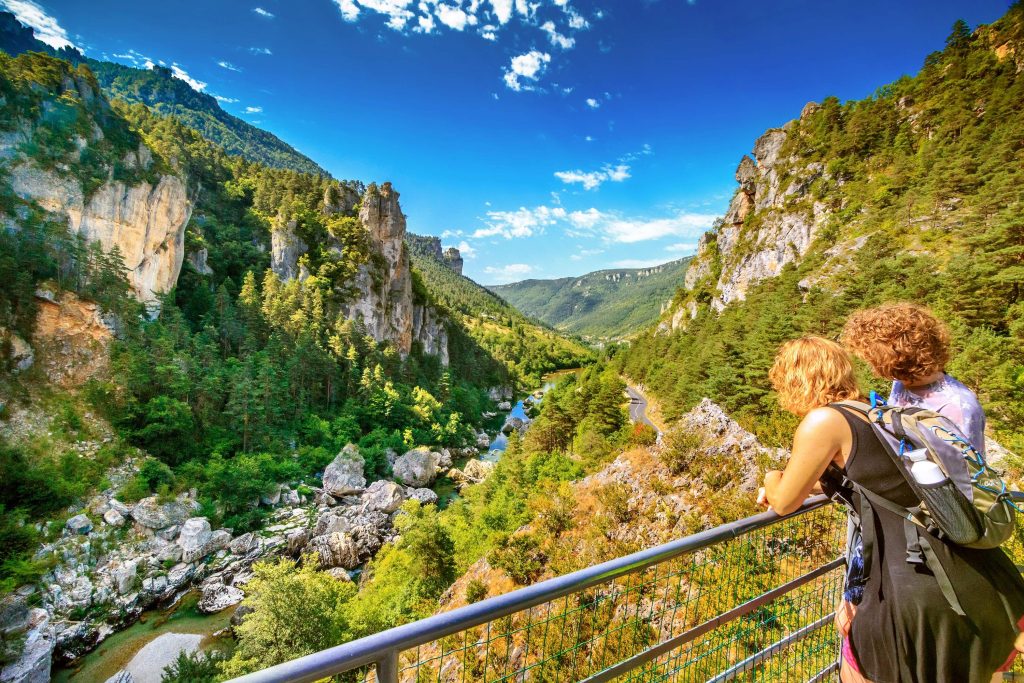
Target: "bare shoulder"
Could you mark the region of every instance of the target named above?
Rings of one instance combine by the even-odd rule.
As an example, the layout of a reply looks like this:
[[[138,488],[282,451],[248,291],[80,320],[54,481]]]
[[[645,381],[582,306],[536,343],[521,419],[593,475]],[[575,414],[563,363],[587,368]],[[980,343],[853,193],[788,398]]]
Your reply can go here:
[[[840,436],[850,431],[845,419],[838,410],[827,407],[821,407],[813,410],[805,416],[798,428],[797,435],[805,437],[820,437],[826,434]]]

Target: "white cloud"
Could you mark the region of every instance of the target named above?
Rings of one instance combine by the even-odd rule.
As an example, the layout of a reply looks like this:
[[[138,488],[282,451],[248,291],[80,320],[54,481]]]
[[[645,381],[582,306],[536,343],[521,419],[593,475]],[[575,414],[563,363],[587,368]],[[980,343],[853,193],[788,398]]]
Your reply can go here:
[[[271,19],[275,17],[275,15],[261,7],[253,7],[253,12],[261,16],[266,18]]]
[[[130,48],[126,53],[117,53],[113,54],[114,58],[123,60],[131,63],[131,65],[137,68],[152,68],[153,60],[146,56]]]
[[[589,108],[593,109],[597,109],[601,106],[600,102],[593,98],[586,98],[586,104]]]
[[[550,55],[536,50],[533,50],[527,53],[513,57],[509,69],[505,70],[504,79],[507,87],[514,91],[531,90],[535,87],[527,83],[523,83],[521,79],[536,82],[543,74],[551,60]]]
[[[503,25],[510,21],[512,14],[512,10],[513,0],[490,0],[493,12],[499,23]]]
[[[592,142],[596,139],[594,137],[590,135],[586,135],[584,139],[587,142]]]
[[[553,21],[547,21],[539,27],[547,34],[550,41],[553,46],[558,47],[564,50],[571,49],[575,46],[575,39],[571,37],[559,33]]]
[[[33,29],[36,38],[57,50],[65,47],[78,48],[78,46],[70,40],[65,29],[60,26],[57,20],[36,3],[29,0],[0,0],[0,4],[13,14],[23,24]]]
[[[350,22],[358,20],[360,9],[358,5],[352,0],[335,0],[335,2],[338,6],[344,20]]]
[[[476,254],[476,249],[470,245],[467,241],[463,240],[456,247],[459,251],[461,256],[465,258],[471,259],[475,258]]]
[[[175,77],[185,82],[196,91],[201,92],[206,88],[207,83],[198,80],[191,77],[181,66],[176,63],[172,63],[171,70],[174,76]],[[152,62],[148,62],[148,68],[152,68]]]
[[[237,103],[239,99],[235,98],[226,97],[214,94],[211,93],[214,98],[219,102],[224,103]]]
[[[263,112],[263,108],[260,106],[248,106],[244,109],[246,114],[254,114]]]
[[[486,226],[475,231],[472,238],[480,238],[500,236],[508,239],[530,237],[551,228],[560,228],[565,234],[575,237],[601,240],[605,244],[627,244],[671,238],[681,238],[692,242],[711,227],[716,217],[712,214],[678,211],[665,216],[652,218],[631,216],[625,216],[618,212],[600,210],[595,207],[568,212],[562,207],[539,206],[531,209],[522,207],[515,211],[489,211],[485,219]],[[679,242],[668,247],[669,252],[685,251],[685,246],[693,246],[688,242]]]
[[[488,275],[493,283],[498,284],[503,284],[515,281],[523,278],[534,270],[532,265],[517,263],[500,266],[488,266],[484,268],[484,273]]]
[[[587,191],[599,188],[605,182],[623,182],[631,177],[631,162],[642,157],[652,155],[653,151],[649,144],[645,144],[639,152],[633,152],[622,156],[616,162],[604,164],[600,170],[594,171],[571,170],[554,172],[554,176],[566,184],[579,184]],[[587,99],[588,106],[600,106],[595,100]],[[589,135],[584,139],[589,142],[594,139]]]
[[[468,22],[472,24],[476,22],[475,16],[469,15],[460,8],[446,4],[439,4],[437,8],[437,18],[443,24],[457,31],[463,31]]]
[[[472,238],[480,238],[500,236],[506,239],[529,237],[533,235],[542,233],[547,226],[554,225],[566,218],[567,214],[563,208],[559,207],[550,208],[545,206],[541,206],[531,210],[521,206],[517,211],[491,211],[487,213],[487,227],[476,230],[473,234]]]
[[[649,219],[624,218],[616,216],[607,216],[598,224],[597,229],[608,241],[619,243],[631,243],[654,240],[670,237],[696,238],[711,227],[716,215],[710,214],[680,212],[675,215],[663,218]]]
[[[231,71],[240,72],[243,70],[238,67],[227,61],[222,60],[217,62],[218,66]]]
[[[249,50],[252,54],[261,55],[273,55],[272,51],[268,48],[262,47],[250,47]]]
[[[665,248],[666,251],[671,252],[695,252],[697,248],[697,244],[694,242],[688,242],[684,243],[677,243],[669,245]]]

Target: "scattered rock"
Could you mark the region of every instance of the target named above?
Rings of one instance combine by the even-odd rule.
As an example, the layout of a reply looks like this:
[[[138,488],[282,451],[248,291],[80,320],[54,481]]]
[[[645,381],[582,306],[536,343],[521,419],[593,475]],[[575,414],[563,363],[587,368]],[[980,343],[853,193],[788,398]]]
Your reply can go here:
[[[407,490],[408,497],[415,500],[419,501],[422,505],[435,504],[438,502],[439,498],[438,494],[429,488],[413,488]]]
[[[499,411],[508,411],[512,409],[512,405],[510,401],[503,401],[498,403],[497,407]]]
[[[278,505],[280,503],[282,495],[282,487],[278,484],[270,493],[260,496],[260,504],[269,507]]]
[[[296,529],[286,534],[287,547],[287,551],[289,555],[297,557],[307,545],[309,535],[307,529]]]
[[[512,431],[518,431],[521,433],[525,430],[527,423],[519,417],[509,417],[501,429],[502,432],[507,435],[512,433]]]
[[[383,480],[379,480],[370,485],[363,494],[363,510],[375,510],[389,514],[398,509],[407,498],[407,494],[403,488],[394,482]]]
[[[452,453],[447,449],[442,449],[438,452],[432,452],[432,456],[434,457],[436,467],[440,471],[444,471],[450,469],[453,465]]]
[[[348,569],[356,568],[360,563],[359,550],[353,537],[346,533],[332,533],[327,535],[314,538],[309,544],[310,550],[316,553],[322,568],[342,567]]]
[[[106,511],[103,515],[103,519],[106,524],[110,526],[119,527],[125,523],[125,519],[123,515],[115,509],[111,508]]]
[[[131,511],[132,518],[139,524],[144,527],[155,530],[162,529],[182,523],[189,517],[190,509],[188,505],[177,501],[159,504],[156,495],[139,501]]]
[[[478,449],[486,449],[490,447],[491,441],[489,437],[485,432],[482,431],[477,434],[476,439],[476,445]]]
[[[94,527],[86,514],[78,514],[68,520],[65,525],[66,529],[73,534],[85,535],[91,532]]]
[[[212,584],[204,587],[197,608],[202,614],[212,614],[223,610],[231,606],[238,604],[244,599],[244,595],[243,591],[235,587],[222,584]]]
[[[189,563],[201,558],[206,554],[206,549],[212,538],[211,524],[205,517],[190,518],[183,524],[176,543],[183,549],[182,561]]]
[[[418,488],[427,486],[433,482],[437,474],[437,464],[432,454],[427,448],[418,448],[409,451],[402,455],[394,462],[393,471],[394,478],[405,485]]]
[[[325,570],[325,573],[337,580],[352,583],[352,578],[348,571],[340,567],[333,567]]]
[[[229,545],[230,552],[236,555],[245,556],[259,549],[260,545],[260,540],[253,532],[248,532],[232,540]]]
[[[360,493],[366,488],[366,481],[364,475],[364,460],[360,454],[357,446],[348,443],[326,468],[322,479],[323,489],[330,495],[336,497]]]

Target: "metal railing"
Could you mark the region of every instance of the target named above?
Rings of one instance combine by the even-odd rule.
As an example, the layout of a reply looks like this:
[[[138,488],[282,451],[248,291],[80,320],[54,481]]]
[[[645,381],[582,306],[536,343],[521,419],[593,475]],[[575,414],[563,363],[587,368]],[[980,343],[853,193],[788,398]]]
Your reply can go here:
[[[783,517],[767,512],[420,620],[238,678],[237,683],[304,683],[352,671],[352,681],[369,678],[371,666],[378,682],[434,681],[449,683],[469,681],[551,682],[572,681],[818,681],[835,678],[840,644],[832,626],[832,615],[842,590],[846,516],[823,496],[809,499],[796,513]]]

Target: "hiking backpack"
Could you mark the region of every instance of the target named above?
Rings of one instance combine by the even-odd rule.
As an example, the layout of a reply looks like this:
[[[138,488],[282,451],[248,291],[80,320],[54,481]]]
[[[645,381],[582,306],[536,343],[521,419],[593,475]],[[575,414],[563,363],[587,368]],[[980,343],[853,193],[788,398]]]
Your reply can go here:
[[[886,509],[902,518],[907,539],[907,562],[926,565],[933,573],[950,605],[958,614],[965,614],[950,581],[931,547],[932,538],[970,548],[987,549],[999,547],[1014,534],[1017,509],[1000,474],[987,464],[982,453],[971,444],[948,418],[934,411],[912,406],[889,406],[872,392],[870,404],[854,401],[839,402],[836,406],[853,410],[866,416],[883,449],[921,502],[917,506],[906,508],[863,487],[844,476],[842,484],[861,496],[861,519],[857,520],[863,532],[863,571],[870,571],[874,540],[874,508]],[[920,484],[912,475],[905,453],[916,449],[926,449],[928,459],[936,464],[946,476],[945,481],[930,485]]]

